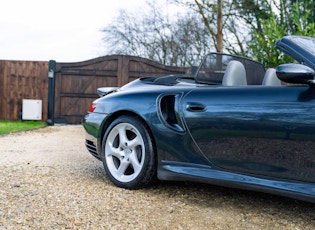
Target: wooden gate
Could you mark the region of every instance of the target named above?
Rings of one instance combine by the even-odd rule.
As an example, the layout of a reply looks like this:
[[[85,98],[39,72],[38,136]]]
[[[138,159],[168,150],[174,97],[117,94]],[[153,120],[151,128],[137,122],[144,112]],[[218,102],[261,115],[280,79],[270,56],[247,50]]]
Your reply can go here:
[[[49,92],[48,121],[52,124],[57,123],[80,124],[91,102],[98,97],[96,92],[97,88],[102,87],[121,86],[137,78],[145,76],[161,76],[167,74],[173,74],[186,73],[191,69],[185,68],[165,66],[147,59],[131,56],[113,55],[115,56],[106,56],[82,62],[74,63],[57,63],[50,60],[49,67]]]

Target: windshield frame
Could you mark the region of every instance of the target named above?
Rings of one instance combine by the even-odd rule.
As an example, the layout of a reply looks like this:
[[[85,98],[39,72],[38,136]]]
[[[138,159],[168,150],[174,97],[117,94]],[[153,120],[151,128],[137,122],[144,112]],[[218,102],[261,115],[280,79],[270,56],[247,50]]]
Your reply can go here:
[[[315,71],[315,38],[311,37],[303,36],[285,36],[277,41],[275,45],[279,50],[285,53],[290,56],[301,64],[307,65]]]

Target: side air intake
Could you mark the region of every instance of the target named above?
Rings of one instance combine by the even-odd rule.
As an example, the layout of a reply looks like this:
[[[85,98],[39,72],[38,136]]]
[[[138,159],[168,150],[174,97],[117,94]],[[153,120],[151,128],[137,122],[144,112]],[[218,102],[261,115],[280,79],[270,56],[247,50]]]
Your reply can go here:
[[[176,98],[179,96],[177,95],[166,95],[162,97],[160,101],[160,109],[162,117],[162,118],[167,125],[171,128],[177,131],[184,131],[182,127],[182,126],[181,122],[177,113],[177,109]]]

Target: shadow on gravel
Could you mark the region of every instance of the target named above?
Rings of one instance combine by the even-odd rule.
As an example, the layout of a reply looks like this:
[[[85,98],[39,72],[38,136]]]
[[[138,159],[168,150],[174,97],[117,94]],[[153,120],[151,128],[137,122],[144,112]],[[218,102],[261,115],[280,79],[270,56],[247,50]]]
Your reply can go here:
[[[257,214],[262,213],[273,216],[277,216],[277,218],[290,220],[292,223],[302,221],[315,226],[315,203],[306,202],[289,198],[273,195],[257,192],[243,190],[223,187],[199,183],[183,182],[160,182],[156,187],[151,190],[153,193],[155,188],[165,199],[177,197],[178,199],[182,199],[191,205],[194,205],[200,207],[223,208],[221,209],[227,208],[238,209],[245,213],[250,210],[251,213],[254,209]]]
[[[181,193],[181,195],[187,196],[188,199],[191,198],[190,194],[197,194],[197,200],[193,198],[192,202],[196,204],[199,201],[201,201],[199,205],[207,205],[203,202],[208,199],[210,204],[214,203],[208,198],[212,198],[214,196],[217,198],[224,199],[226,203],[229,199],[232,201],[242,201],[243,204],[250,203],[248,204],[255,203],[260,206],[261,205],[272,205],[276,206],[283,205],[292,205],[295,207],[301,206],[303,207],[309,207],[311,211],[313,211],[315,216],[315,203],[313,203],[275,195],[259,192],[239,189],[229,188],[226,187],[207,184],[190,182],[180,182],[166,181],[162,181],[154,188],[163,189],[170,192],[173,192],[169,190],[174,190]],[[177,195],[173,193],[169,195],[171,196]],[[202,199],[205,198],[205,200]]]

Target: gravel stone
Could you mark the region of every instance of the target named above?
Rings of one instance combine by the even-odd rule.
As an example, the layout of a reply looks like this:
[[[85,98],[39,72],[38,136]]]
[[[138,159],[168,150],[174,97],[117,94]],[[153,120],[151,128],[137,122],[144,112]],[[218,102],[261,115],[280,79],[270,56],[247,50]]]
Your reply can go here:
[[[124,229],[216,229],[315,229],[315,204],[295,200],[256,192],[252,192],[196,183],[180,182],[162,182],[151,188],[140,190],[129,190],[118,188],[111,184],[104,172],[102,163],[90,155],[84,145],[84,131],[81,125],[75,126],[51,126],[36,130],[21,132],[0,136],[0,229]]]

